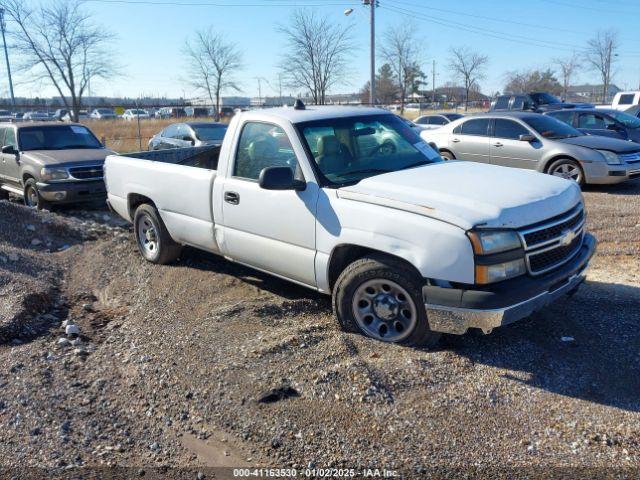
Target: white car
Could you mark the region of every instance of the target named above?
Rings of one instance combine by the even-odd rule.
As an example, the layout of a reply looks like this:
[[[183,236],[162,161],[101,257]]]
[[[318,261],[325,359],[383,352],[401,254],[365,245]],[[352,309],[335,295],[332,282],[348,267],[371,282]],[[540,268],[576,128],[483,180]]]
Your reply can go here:
[[[90,118],[96,120],[112,120],[118,118],[114,110],[109,108],[96,108],[90,113]]]
[[[49,121],[50,119],[48,113],[44,112],[26,112],[23,117],[23,121],[30,121],[34,122],[39,121]]]
[[[343,107],[308,107],[296,101],[296,106],[243,112],[234,116],[221,147],[185,148],[107,157],[106,180],[109,206],[133,224],[138,250],[148,262],[163,264],[178,260],[183,245],[190,245],[332,296],[335,313],[342,328],[384,341],[412,345],[433,345],[441,332],[460,334],[477,327],[486,333],[527,316],[552,301],[576,290],[583,280],[588,263],[595,250],[595,240],[584,229],[584,205],[579,187],[571,181],[530,171],[466,162],[446,162],[398,117],[382,109]],[[383,145],[392,134],[396,148],[361,151],[359,144]]]
[[[129,121],[140,119],[150,119],[150,114],[146,110],[140,109],[128,109],[122,114],[122,119]]]
[[[459,119],[464,117],[464,115],[456,113],[435,113],[421,116],[415,119],[414,123],[420,126],[426,130],[439,128],[452,122]]]

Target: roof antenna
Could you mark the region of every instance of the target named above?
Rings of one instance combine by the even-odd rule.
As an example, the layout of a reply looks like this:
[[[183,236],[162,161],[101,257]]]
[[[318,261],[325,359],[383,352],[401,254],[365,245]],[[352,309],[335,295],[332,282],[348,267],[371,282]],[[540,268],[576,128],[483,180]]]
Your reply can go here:
[[[295,110],[304,110],[306,109],[305,105],[302,101],[301,99],[296,99],[293,106]]]

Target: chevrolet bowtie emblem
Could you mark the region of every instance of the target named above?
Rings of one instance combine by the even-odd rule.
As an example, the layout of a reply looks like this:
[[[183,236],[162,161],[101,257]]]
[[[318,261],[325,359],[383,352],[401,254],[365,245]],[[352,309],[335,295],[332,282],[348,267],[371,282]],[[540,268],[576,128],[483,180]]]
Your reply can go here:
[[[566,230],[562,232],[562,236],[560,240],[560,245],[563,246],[569,246],[576,237],[576,233],[574,231],[570,230]]]

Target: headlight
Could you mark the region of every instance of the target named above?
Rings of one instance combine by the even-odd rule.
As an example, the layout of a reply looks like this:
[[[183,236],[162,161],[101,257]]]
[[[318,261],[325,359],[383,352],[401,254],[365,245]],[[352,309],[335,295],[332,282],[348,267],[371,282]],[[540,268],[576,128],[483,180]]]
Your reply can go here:
[[[475,274],[476,278],[476,283],[481,284],[485,284],[492,283],[504,280],[524,274],[526,270],[525,262],[523,258],[518,259],[502,263],[490,265],[477,265]]]
[[[612,152],[613,151],[602,150],[598,150],[599,153],[603,155],[605,159],[607,164],[612,165],[618,165],[622,164],[622,162],[616,153]]]
[[[516,232],[511,230],[492,230],[482,231],[481,230],[469,232],[469,236],[471,240],[475,254],[478,255],[484,255],[498,253],[523,247],[522,246],[520,239]]]
[[[67,169],[59,167],[57,168],[50,168],[46,167],[42,168],[40,173],[42,180],[47,181],[51,181],[68,179],[69,175]]]

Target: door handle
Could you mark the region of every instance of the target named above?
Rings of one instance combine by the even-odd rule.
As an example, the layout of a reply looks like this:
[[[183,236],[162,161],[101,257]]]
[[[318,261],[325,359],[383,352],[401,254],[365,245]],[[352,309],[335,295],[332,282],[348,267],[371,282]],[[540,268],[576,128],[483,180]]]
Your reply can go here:
[[[459,143],[460,141],[461,140],[457,138],[453,138],[452,141],[454,143]]]
[[[493,144],[493,146],[498,147],[502,147],[503,145],[502,143],[498,142],[497,142]]]
[[[240,201],[240,197],[238,193],[229,191],[224,193],[224,201],[230,204],[234,205],[238,205]]]

